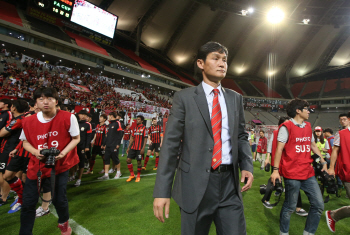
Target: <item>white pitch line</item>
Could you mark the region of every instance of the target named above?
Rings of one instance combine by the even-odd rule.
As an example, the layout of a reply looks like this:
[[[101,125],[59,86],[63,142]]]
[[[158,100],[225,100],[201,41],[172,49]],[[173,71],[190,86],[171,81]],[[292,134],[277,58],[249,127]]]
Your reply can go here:
[[[111,178],[107,180],[100,180],[96,179],[98,180],[88,181],[81,181],[81,185],[86,184],[88,184],[93,183],[106,181],[113,180],[126,179],[130,177],[128,176],[124,177],[121,177],[117,179]],[[151,174],[146,174],[140,176],[142,177],[155,175],[158,173],[149,173]]]
[[[72,231],[78,235],[93,235],[90,231],[85,228],[77,223],[77,222],[72,219],[69,219],[69,224],[72,229]],[[50,211],[54,216],[58,218],[58,216],[54,206],[52,205],[50,205]]]

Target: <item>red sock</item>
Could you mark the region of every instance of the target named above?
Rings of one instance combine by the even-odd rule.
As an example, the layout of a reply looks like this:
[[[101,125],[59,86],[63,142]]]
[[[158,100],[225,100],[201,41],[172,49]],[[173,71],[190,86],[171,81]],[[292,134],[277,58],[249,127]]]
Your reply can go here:
[[[144,167],[146,167],[149,160],[149,156],[147,155],[144,161]]]
[[[159,157],[156,157],[155,164],[155,168],[157,168],[158,167]]]
[[[130,172],[131,176],[134,176],[133,167],[132,162],[131,164],[127,164],[128,168]]]
[[[142,167],[140,166],[138,166],[138,170],[137,177],[140,177]]]
[[[9,181],[9,184],[12,190],[13,190],[17,193],[18,197],[18,203],[22,204],[23,191],[23,187],[22,182],[19,178],[16,177],[14,178],[13,179]]]
[[[95,165],[95,160],[90,160],[90,164],[89,162],[90,167],[90,171],[93,171],[94,163]]]

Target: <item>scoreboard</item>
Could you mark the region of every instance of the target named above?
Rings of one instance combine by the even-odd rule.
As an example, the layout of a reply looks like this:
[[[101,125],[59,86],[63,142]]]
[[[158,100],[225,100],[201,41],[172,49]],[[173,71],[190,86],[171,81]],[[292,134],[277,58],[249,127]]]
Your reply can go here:
[[[74,4],[74,0],[33,0],[34,5],[39,8],[43,11],[56,16],[57,17],[70,21]]]

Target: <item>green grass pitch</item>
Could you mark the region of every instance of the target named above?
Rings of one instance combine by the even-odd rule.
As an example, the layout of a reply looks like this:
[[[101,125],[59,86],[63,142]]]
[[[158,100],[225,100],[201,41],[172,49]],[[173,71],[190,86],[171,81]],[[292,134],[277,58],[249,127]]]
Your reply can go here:
[[[154,217],[152,208],[153,199],[152,194],[156,176],[153,170],[155,158],[150,158],[147,168],[142,174],[154,174],[140,178],[141,182],[137,183],[133,181],[127,184],[126,178],[115,180],[97,181],[98,173],[102,168],[102,160],[98,155],[94,169],[94,175],[83,175],[81,187],[73,187],[74,182],[68,183],[68,194],[70,218],[93,234],[102,235],[138,235],[142,234],[163,235],[180,235],[180,213],[179,208],[173,200],[171,201],[170,216],[163,225]],[[253,187],[247,192],[243,193],[248,235],[264,235],[279,234],[279,214],[285,197],[281,196],[281,202],[271,210],[264,207],[261,202],[262,197],[259,192],[259,186],[266,183],[270,174],[260,170],[258,162],[254,162],[254,179]],[[20,212],[12,214],[6,213],[10,208],[8,204],[0,207],[0,235],[7,235],[18,234],[20,225]],[[43,217],[36,219],[33,234],[37,235],[60,234],[57,224],[57,219],[52,213]],[[302,234],[305,224],[306,218],[293,214],[291,218],[290,229],[290,234]],[[325,210],[335,209],[349,204],[349,199],[345,198],[344,190],[340,199],[332,195],[329,202],[325,204]],[[336,234],[350,234],[349,219],[345,219],[336,224]],[[327,227],[324,212],[323,214],[317,231],[317,235],[332,234]],[[122,177],[129,177],[129,172],[126,165],[126,157],[120,157]],[[303,208],[308,211],[309,205],[306,195],[302,191]],[[209,234],[215,234],[215,227],[213,223]],[[271,203],[278,199],[272,196]],[[133,162],[136,173],[136,162]],[[111,179],[116,174],[110,174]],[[13,196],[9,202],[13,203]]]

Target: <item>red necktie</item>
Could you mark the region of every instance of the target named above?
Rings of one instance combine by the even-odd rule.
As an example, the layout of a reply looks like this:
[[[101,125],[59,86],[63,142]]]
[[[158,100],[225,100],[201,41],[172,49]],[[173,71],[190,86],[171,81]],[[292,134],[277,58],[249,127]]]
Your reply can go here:
[[[214,141],[214,144],[212,161],[211,165],[214,170],[221,164],[222,160],[222,142],[221,138],[222,124],[222,117],[220,105],[218,96],[219,92],[218,88],[213,90],[214,94],[213,105],[212,111],[211,122]]]

